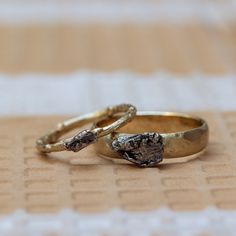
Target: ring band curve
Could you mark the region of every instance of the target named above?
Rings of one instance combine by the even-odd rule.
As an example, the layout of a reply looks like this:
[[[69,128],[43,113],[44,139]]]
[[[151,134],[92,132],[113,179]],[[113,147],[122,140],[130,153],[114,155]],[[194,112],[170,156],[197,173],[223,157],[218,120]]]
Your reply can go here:
[[[121,105],[111,106],[106,108],[98,111],[77,117],[71,119],[58,124],[56,129],[43,136],[36,141],[36,147],[40,152],[45,153],[55,152],[62,151],[72,151],[77,152],[89,145],[97,141],[101,137],[110,133],[123,126],[132,120],[136,114],[136,109],[133,105],[129,104],[119,104]],[[108,118],[118,114],[120,115],[114,122],[110,124],[103,127],[88,129],[90,130],[84,130],[80,132],[71,138],[69,138],[58,141],[61,136],[72,130],[83,126],[90,123],[95,122],[101,119]]]
[[[98,140],[95,144],[95,149],[97,153],[106,158],[117,160],[124,159],[132,162],[139,166],[147,167],[156,166],[159,162],[160,164],[184,162],[197,157],[205,150],[208,142],[209,130],[206,121],[200,118],[185,114],[170,112],[152,112],[138,112],[134,119],[130,123],[119,129],[119,132],[113,132],[106,136]],[[105,125],[113,120],[115,118],[109,118],[95,123],[95,127],[99,127]]]

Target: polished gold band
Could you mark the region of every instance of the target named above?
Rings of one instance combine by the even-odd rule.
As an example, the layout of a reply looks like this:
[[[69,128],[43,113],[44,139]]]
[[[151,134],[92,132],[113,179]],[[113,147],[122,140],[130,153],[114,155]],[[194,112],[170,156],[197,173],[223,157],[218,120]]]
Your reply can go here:
[[[203,119],[196,117],[184,114],[169,112],[138,112],[134,119],[128,124],[123,127],[118,131],[110,133],[110,134],[98,140],[95,145],[96,152],[105,157],[110,158],[113,160],[125,159],[135,163],[136,164],[142,166],[153,166],[159,163],[171,163],[182,162],[194,158],[204,151],[208,142],[208,136],[209,132],[207,123]],[[113,121],[114,118],[109,118],[97,123],[94,127],[99,127],[107,124]]]
[[[108,107],[108,108],[74,118],[71,119],[58,124],[56,129],[52,131],[40,138],[36,142],[36,146],[38,150],[43,153],[55,152],[67,150],[76,152],[93,143],[101,137],[110,133],[123,126],[132,120],[136,113],[136,108],[129,104],[120,104],[120,105]],[[61,136],[72,130],[83,126],[90,123],[95,122],[101,119],[112,117],[116,114],[120,116],[116,119],[113,119],[112,123],[103,127],[95,128],[89,130],[85,130],[80,132],[76,135],[71,138],[66,139],[58,141]]]

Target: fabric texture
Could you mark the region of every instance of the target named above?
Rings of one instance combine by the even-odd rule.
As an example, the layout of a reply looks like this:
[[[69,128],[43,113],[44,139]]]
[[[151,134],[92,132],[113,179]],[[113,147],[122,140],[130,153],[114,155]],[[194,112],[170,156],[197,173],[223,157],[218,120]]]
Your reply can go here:
[[[161,110],[182,111],[213,110],[228,111],[236,109],[236,74],[229,75],[215,76],[200,74],[181,76],[165,73],[159,73],[148,75],[141,75],[129,72],[101,73],[80,72],[67,75],[38,75],[32,74],[16,76],[8,76],[4,75],[0,76],[0,92],[2,96],[0,103],[0,114],[9,116],[14,115],[30,115],[77,114],[85,112],[90,112],[99,108],[99,107],[126,102],[135,104],[141,110]]]
[[[0,236],[45,236],[84,235],[88,236],[117,235],[153,236],[158,235],[197,235],[235,235],[236,227],[236,177],[235,172],[236,122],[236,46],[235,28],[236,18],[236,0],[219,1],[211,0],[129,0],[125,1],[109,0],[50,0],[46,1],[4,0],[0,2],[0,178]],[[61,154],[56,158],[42,159],[35,150],[35,141],[38,136],[51,129],[59,121],[68,117],[122,102],[129,102],[137,105],[139,110],[163,110],[192,112],[207,119],[210,125],[210,142],[206,153],[198,159],[184,164],[148,169],[137,169],[130,165],[117,165],[99,157],[90,149],[85,151],[82,156]]]

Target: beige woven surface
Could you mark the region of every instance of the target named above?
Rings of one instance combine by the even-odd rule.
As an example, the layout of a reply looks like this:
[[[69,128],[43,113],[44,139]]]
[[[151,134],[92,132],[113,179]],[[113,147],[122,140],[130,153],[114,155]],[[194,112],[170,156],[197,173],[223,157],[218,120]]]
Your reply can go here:
[[[78,159],[79,165],[72,165],[64,161],[40,157],[36,152],[34,144],[36,138],[54,126],[55,122],[62,121],[64,117],[4,118],[0,118],[0,213],[12,212],[17,209],[22,208],[30,212],[53,212],[65,208],[70,208],[84,212],[99,212],[116,207],[131,211],[153,210],[163,206],[176,210],[199,210],[211,205],[221,209],[236,209],[236,161],[235,157],[236,145],[236,112],[231,113],[197,113],[208,120],[210,127],[210,143],[206,153],[198,159],[184,164],[167,165],[156,168],[139,168],[132,165],[118,165],[98,157],[92,149],[86,149],[83,153],[71,154],[66,153],[51,155],[54,157]]]
[[[236,43],[235,24],[224,26],[215,24],[209,26],[205,24],[196,22],[181,24],[152,24],[129,24],[131,23],[110,25],[102,24],[52,24],[12,25],[4,24],[0,25],[0,71],[6,73],[44,72],[55,73],[64,73],[71,72],[83,69],[107,71],[120,70],[132,70],[137,72],[146,73],[161,71],[167,71],[173,73],[191,73],[195,71],[199,71],[212,74],[219,74],[235,72],[236,60]]]
[[[56,212],[65,208],[71,208],[81,212],[102,212],[116,207],[130,211],[152,210],[165,206],[177,211],[184,210],[199,210],[210,206],[214,206],[220,209],[236,209],[236,112],[228,113],[197,113],[209,121],[211,133],[209,146],[206,153],[196,160],[183,164],[161,166],[157,168],[141,169],[131,165],[118,165],[97,156],[91,148],[77,154],[52,154],[53,158],[48,159],[37,155],[34,145],[36,138],[54,126],[57,121],[61,121],[65,117],[52,117],[0,118],[0,214],[9,213],[21,208],[29,212]],[[0,70],[1,74],[42,73],[67,73],[84,70],[96,70],[104,72],[127,70],[139,73],[151,73],[161,71],[166,71],[174,75],[179,74],[191,74],[197,72],[213,75],[224,75],[230,73],[235,73],[236,63],[236,28],[234,23],[220,24],[223,22],[211,24],[202,23],[198,20],[180,23],[151,22],[147,24],[133,23],[118,23],[114,24],[98,23],[48,23],[44,24],[27,22],[27,24],[5,23],[1,21],[0,26]],[[65,161],[56,160],[56,156],[61,159],[76,158],[78,165],[72,165]],[[79,2],[75,0],[65,0],[57,1],[53,0],[49,2]],[[202,0],[202,4],[209,2]],[[7,2],[16,2],[12,0]]]

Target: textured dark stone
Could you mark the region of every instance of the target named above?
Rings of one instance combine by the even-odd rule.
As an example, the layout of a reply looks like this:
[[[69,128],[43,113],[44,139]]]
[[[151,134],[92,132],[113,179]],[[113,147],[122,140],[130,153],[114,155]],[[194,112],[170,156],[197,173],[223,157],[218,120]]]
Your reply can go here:
[[[111,145],[113,150],[117,151],[117,152],[123,156],[123,158],[134,163],[139,166],[148,167],[155,166],[164,159],[163,158],[164,147],[161,135],[157,133],[145,133],[143,134],[131,135],[119,137],[113,141]]]
[[[89,130],[84,130],[75,136],[69,141],[65,142],[65,145],[66,149],[72,151],[77,152],[95,141],[97,138],[96,134]]]

